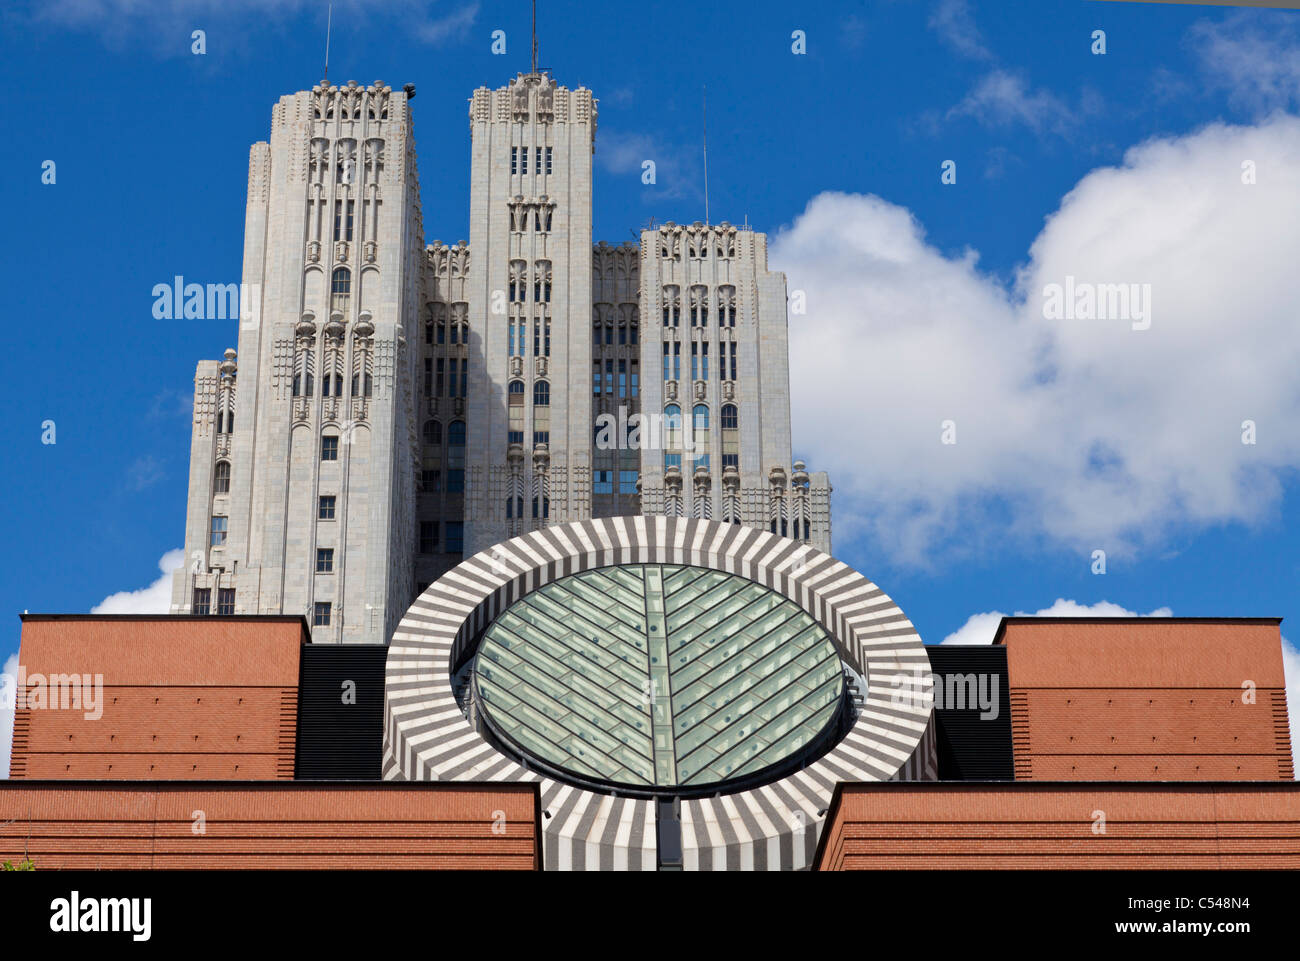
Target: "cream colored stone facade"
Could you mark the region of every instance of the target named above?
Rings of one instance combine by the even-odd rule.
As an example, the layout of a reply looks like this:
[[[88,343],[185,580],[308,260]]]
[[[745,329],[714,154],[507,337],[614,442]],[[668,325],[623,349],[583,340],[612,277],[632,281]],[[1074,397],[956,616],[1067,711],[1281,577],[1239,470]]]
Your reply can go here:
[[[503,88],[475,90],[469,102],[472,152],[469,242],[424,244],[409,96],[384,85],[319,86],[281,99],[273,112],[271,139],[251,148],[239,349],[197,366],[184,568],[174,576],[174,612],[305,613],[317,641],[385,642],[417,592],[462,558],[529,530],[595,517],[642,513],[704,518],[752,525],[830,550],[830,488],[825,476],[791,460],[785,277],[766,268],[766,235],[728,225],[665,225],[621,246],[592,242],[592,188],[598,102],[586,88],[568,89],[544,74],[520,74]],[[655,414],[629,437],[629,419]]]

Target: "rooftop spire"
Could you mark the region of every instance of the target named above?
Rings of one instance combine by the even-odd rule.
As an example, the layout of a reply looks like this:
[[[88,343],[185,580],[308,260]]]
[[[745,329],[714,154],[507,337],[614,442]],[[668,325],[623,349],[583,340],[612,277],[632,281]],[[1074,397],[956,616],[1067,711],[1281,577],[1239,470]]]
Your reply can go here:
[[[330,38],[330,32],[332,24],[332,3],[328,5],[327,18],[327,34],[325,48],[324,80],[328,82],[328,69]]]
[[[707,149],[707,88],[705,85],[702,89],[702,102],[703,156],[704,192],[705,212],[706,216],[705,221],[706,226],[709,225],[708,184]]]
[[[537,74],[537,50],[538,48],[536,26],[536,0],[532,0],[532,18],[531,41],[531,68],[530,73]]]

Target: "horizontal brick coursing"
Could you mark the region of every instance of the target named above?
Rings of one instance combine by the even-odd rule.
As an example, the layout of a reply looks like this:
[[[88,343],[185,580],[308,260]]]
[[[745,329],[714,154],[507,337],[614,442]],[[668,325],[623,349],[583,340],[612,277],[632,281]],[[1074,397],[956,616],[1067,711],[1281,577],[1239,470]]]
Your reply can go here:
[[[1300,788],[1270,783],[1256,785],[1178,784],[941,785],[926,790],[901,784],[843,785],[838,806],[830,813],[818,868],[824,870],[881,869],[1300,868]],[[1098,811],[1104,813],[1105,833],[1097,833]]]
[[[1281,657],[1280,629],[1276,623],[1194,621],[1151,619],[1092,622],[1009,620],[1000,637],[1007,647],[1015,778],[1019,780],[1291,780],[1294,776]]]
[[[1008,619],[1001,640],[1007,646],[1009,670],[1014,687],[1035,688],[1071,686],[1127,689],[1217,687],[1239,690],[1246,679],[1262,690],[1285,688],[1278,622],[1237,619],[1206,620],[1157,618],[1110,618],[1101,620],[1038,618]]]
[[[10,778],[70,779],[235,780],[292,779],[294,772],[299,652],[306,635],[300,619],[244,617],[182,618],[38,618],[24,618],[19,660],[28,680],[25,696],[35,698],[40,688],[33,678],[77,674],[103,677],[97,717],[82,708],[41,706],[39,701],[16,712]]]
[[[103,672],[105,685],[194,686],[242,686],[295,687],[298,681],[298,648],[309,639],[300,617],[276,616],[138,617],[125,616],[69,617],[31,615],[23,619],[19,662],[31,673]]]
[[[282,784],[260,786],[161,784],[140,785],[13,782],[0,786],[0,860],[32,857],[38,869],[415,868],[534,869],[538,855],[534,784],[391,787]],[[203,834],[195,833],[196,812],[203,812]]]

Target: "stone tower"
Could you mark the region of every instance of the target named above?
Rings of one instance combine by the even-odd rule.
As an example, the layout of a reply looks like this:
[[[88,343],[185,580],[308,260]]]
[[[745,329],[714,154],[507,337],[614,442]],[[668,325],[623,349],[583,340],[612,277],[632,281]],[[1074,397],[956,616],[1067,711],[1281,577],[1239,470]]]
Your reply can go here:
[[[251,147],[238,352],[227,351],[224,362],[202,361],[197,369],[186,538],[187,565],[174,577],[174,612],[303,613],[317,641],[384,642],[408,605],[413,578],[417,436],[413,402],[417,355],[412,343],[422,296],[424,255],[419,188],[408,94],[381,84],[334,86],[325,81],[313,89],[282,98],[273,110],[271,138]]]
[[[497,89],[478,88],[469,102],[472,149],[468,302],[469,328],[467,422],[469,431],[464,480],[464,552],[467,556],[527,530],[591,516],[591,389],[587,373],[591,358],[592,165],[597,106],[589,90],[557,86],[546,73],[528,73]]]
[[[792,461],[786,276],[767,270],[767,235],[727,224],[707,225],[697,222],[689,226],[670,224],[642,233],[640,246],[641,368],[644,374],[640,401],[645,412],[662,412],[662,426],[650,429],[657,443],[642,444],[640,513],[718,520],[747,525],[808,542],[830,553],[830,486],[825,472],[808,472],[801,461]]]
[[[536,69],[497,89],[478,88],[468,103],[472,143],[469,242],[424,244],[408,88],[321,85],[281,99],[273,111],[271,139],[251,148],[238,351],[197,366],[184,569],[175,573],[172,606],[176,613],[305,613],[317,642],[386,642],[414,596],[462,558],[529,531],[575,520],[642,513],[717,520],[756,527],[830,551],[830,487],[826,477],[792,460],[785,277],[767,269],[766,235],[730,225],[667,225],[641,233],[641,244],[592,243],[592,175],[597,102],[586,88],[570,90]]]

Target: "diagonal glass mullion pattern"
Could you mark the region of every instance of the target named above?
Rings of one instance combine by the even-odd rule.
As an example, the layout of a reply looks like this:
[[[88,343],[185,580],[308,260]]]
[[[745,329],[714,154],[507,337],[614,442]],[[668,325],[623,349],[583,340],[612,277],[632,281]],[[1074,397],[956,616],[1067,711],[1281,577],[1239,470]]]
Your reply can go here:
[[[809,725],[807,708],[811,706],[834,707],[840,697],[842,680],[836,675],[815,668],[793,684],[781,689],[747,710],[741,705],[735,706],[740,723],[728,726],[715,720],[712,726],[700,725],[705,735],[696,739],[698,746],[689,748],[679,739],[679,746],[682,783],[689,784],[701,779],[707,780],[732,778],[769,765],[762,754],[781,741],[791,727],[807,727],[808,737],[781,751],[786,753],[813,738],[821,729],[821,725]]]
[[[835,647],[825,630],[794,602],[760,584],[724,571],[677,565],[631,564],[588,570],[547,584],[511,605],[485,632],[474,668],[486,722],[525,754],[584,779],[629,786],[698,787],[758,774],[806,750],[827,733],[844,697],[842,670]]]
[[[580,729],[569,724],[576,717],[590,717],[587,713],[575,715],[571,712],[560,712],[558,718],[553,707],[549,710],[537,701],[540,691],[518,678],[513,678],[510,733],[512,737],[545,755],[562,752],[582,770],[599,776],[611,774],[621,779],[643,778],[647,760],[637,755],[635,751],[588,727]],[[499,685],[509,673],[498,671],[478,678],[480,695],[495,712],[503,702]]]
[[[788,630],[779,635],[762,636],[741,647],[739,642],[731,642],[732,646],[711,652],[680,672],[681,677],[674,677],[674,690],[678,692],[681,704],[678,714],[694,709],[701,701],[715,707],[751,686],[773,677],[791,661],[807,652],[796,646],[799,640],[815,636],[815,630],[806,629],[796,632]]]
[[[545,662],[548,657],[552,676],[556,676],[568,669],[584,670],[610,684],[614,690],[631,689],[630,700],[635,701],[639,697],[641,673],[625,660],[608,651],[593,647],[585,643],[585,639],[551,620],[533,611],[520,616],[507,615],[500,620],[500,635],[514,642],[511,646],[520,651],[528,650],[530,658]]]
[[[575,711],[604,721],[604,728],[615,728],[619,722],[635,725],[642,717],[625,701],[581,677],[573,676],[548,676],[535,660],[509,656],[491,652],[486,661],[479,666],[479,675],[496,693],[511,696],[559,723]],[[532,693],[531,699],[524,696],[523,690],[526,686]]]

